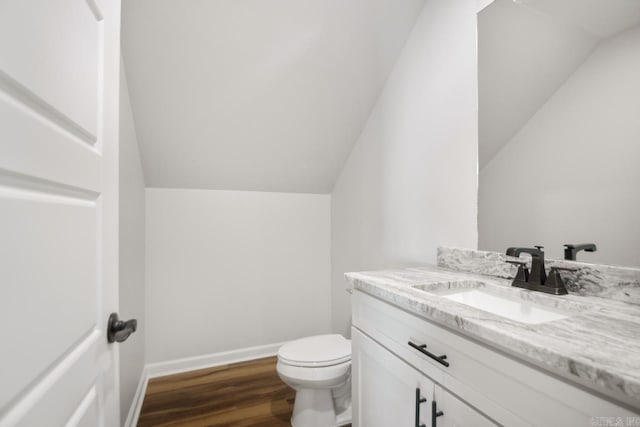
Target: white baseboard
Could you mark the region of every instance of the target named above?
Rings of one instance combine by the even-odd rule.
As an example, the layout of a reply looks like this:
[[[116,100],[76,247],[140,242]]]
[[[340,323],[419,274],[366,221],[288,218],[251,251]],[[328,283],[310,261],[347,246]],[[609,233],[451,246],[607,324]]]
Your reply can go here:
[[[144,368],[131,406],[125,423],[125,427],[134,427],[137,425],[149,379],[162,376],[169,375],[201,369],[273,356],[277,354],[279,348],[285,343],[278,343],[253,347],[194,357],[178,359],[148,364]]]
[[[222,365],[273,356],[277,355],[278,349],[285,343],[276,343],[267,345],[253,347],[206,355],[194,357],[178,359],[150,364],[145,365],[148,377],[152,378]]]
[[[137,425],[147,387],[149,377],[148,376],[146,366],[142,371],[140,379],[134,395],[133,401],[131,405],[125,422],[124,427],[134,427]]]

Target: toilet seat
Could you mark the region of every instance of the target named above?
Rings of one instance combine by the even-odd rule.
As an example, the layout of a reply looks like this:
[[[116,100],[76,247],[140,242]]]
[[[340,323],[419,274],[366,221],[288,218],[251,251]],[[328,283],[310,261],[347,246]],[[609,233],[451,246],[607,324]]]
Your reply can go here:
[[[282,363],[292,366],[301,367],[325,367],[342,364],[351,360],[351,343],[341,335],[337,334],[323,335],[309,337],[290,342],[282,346],[278,352],[278,360]]]
[[[291,423],[292,427],[329,427],[340,426],[350,423],[351,417],[351,342],[340,335],[321,335],[300,339],[283,345],[278,352],[277,372],[282,381],[295,390],[296,394]]]

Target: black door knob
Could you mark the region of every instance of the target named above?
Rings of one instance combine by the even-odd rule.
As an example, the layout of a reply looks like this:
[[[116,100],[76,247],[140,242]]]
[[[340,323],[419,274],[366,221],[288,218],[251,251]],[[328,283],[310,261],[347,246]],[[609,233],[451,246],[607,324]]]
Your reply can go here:
[[[136,331],[137,327],[137,319],[132,319],[125,321],[119,320],[118,313],[112,313],[109,318],[108,322],[107,331],[107,337],[109,343],[118,342],[122,342],[126,340],[132,333]]]

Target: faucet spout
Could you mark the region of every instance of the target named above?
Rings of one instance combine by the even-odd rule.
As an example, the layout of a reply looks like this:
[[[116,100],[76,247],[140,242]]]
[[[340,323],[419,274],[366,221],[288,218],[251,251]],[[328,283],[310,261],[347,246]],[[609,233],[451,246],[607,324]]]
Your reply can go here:
[[[565,244],[564,254],[565,260],[576,260],[576,256],[578,252],[582,251],[589,252],[594,252],[598,249],[594,243],[584,243],[582,244]]]

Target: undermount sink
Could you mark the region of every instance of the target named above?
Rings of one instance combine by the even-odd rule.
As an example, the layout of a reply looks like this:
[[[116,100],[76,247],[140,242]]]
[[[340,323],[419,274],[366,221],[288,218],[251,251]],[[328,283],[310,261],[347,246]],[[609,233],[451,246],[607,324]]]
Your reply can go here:
[[[447,295],[443,295],[443,298],[460,303],[516,321],[529,324],[538,324],[566,318],[570,316],[570,314],[540,306],[527,301],[511,299],[496,295],[480,290],[465,290],[467,291],[457,292]]]
[[[565,301],[561,300],[552,301],[548,299],[559,297],[536,296],[537,301],[521,298],[521,291],[508,288],[498,289],[494,286],[486,286],[483,282],[454,282],[445,284],[425,285],[416,286],[415,288],[441,297],[445,299],[459,303],[502,317],[525,324],[539,324],[567,318],[575,314],[571,307],[565,307],[570,310],[565,310],[561,307]],[[566,301],[569,306],[574,305]]]

